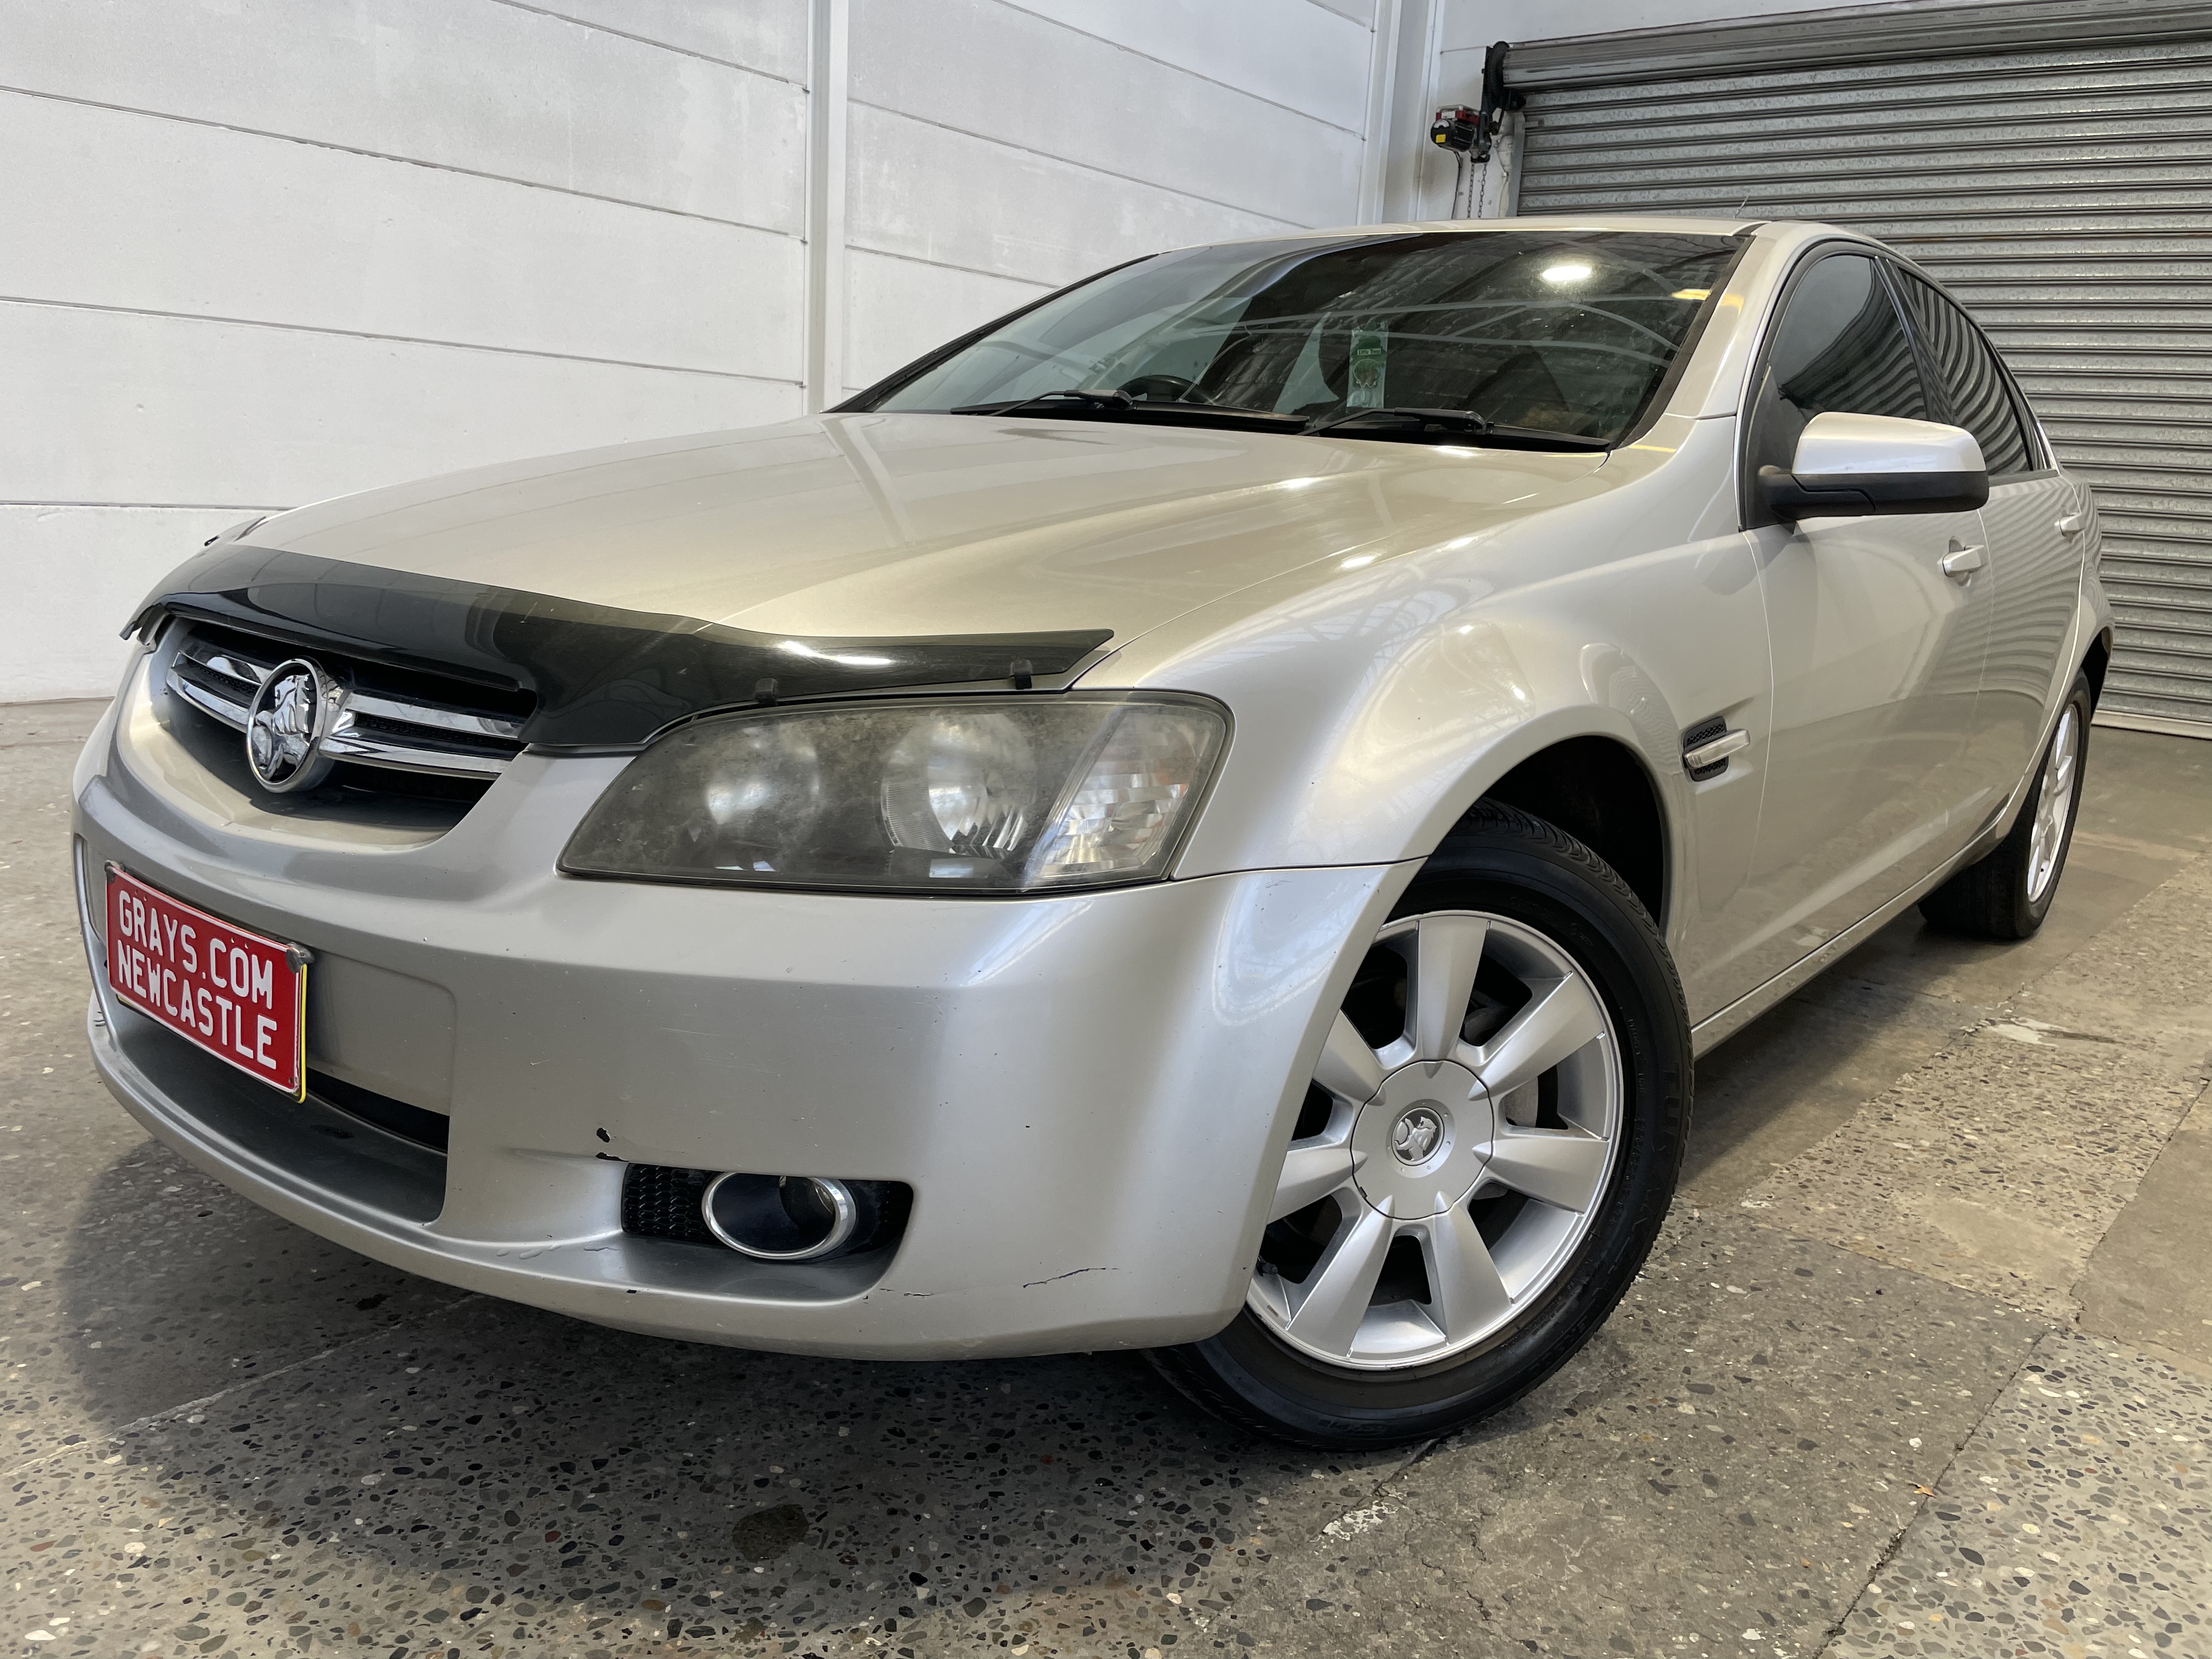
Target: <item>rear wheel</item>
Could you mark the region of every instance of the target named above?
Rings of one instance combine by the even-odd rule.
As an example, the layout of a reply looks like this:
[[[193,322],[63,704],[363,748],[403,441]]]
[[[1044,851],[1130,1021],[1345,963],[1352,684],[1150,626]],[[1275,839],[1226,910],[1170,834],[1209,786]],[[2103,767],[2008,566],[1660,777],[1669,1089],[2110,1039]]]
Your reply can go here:
[[[2023,940],[2038,932],[2051,905],[2068,853],[2085,773],[2089,724],[2094,710],[2094,690],[2086,675],[2077,673],[2017,820],[2002,843],[1985,857],[1955,875],[1921,901],[1922,915],[1934,927],[1966,936],[2001,940]]]
[[[1244,1310],[1216,1338],[1153,1356],[1170,1381],[1214,1413],[1255,1430],[1319,1447],[1366,1448],[1428,1437],[1494,1413],[1551,1373],[1595,1331],[1639,1268],[1671,1197],[1686,1127],[1690,1044],[1680,987],[1653,921],[1617,875],[1583,844],[1519,811],[1486,805],[1424,871],[1370,946],[1326,1042],[1285,1160]]]

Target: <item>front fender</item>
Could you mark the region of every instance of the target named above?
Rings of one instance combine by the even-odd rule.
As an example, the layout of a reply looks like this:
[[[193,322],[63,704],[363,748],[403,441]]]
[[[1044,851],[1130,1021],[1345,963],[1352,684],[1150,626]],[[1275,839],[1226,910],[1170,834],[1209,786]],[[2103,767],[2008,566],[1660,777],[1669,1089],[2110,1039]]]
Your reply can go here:
[[[1474,802],[1515,767],[1553,744],[1577,737],[1611,738],[1637,751],[1656,778],[1665,766],[1671,726],[1645,675],[1623,669],[1625,655],[1604,647],[1609,669],[1595,696],[1580,670],[1584,647],[1535,617],[1450,614],[1394,638],[1345,640],[1333,649],[1358,680],[1350,696],[1328,697],[1331,664],[1309,663],[1302,685],[1231,701],[1232,708],[1267,707],[1263,717],[1240,713],[1231,759],[1179,870],[1181,873],[1277,866],[1386,863],[1427,856]]]
[[[1581,499],[1374,562],[1364,553],[1287,574],[1177,619],[1109,659],[1118,684],[1194,690],[1221,698],[1237,721],[1222,772],[1176,868],[1180,876],[1297,866],[1397,863],[1426,858],[1474,802],[1518,764],[1568,738],[1607,738],[1635,755],[1658,796],[1668,864],[1668,934],[1689,988],[1708,967],[1723,977],[1729,909],[1749,870],[1764,781],[1772,682],[1754,539],[1740,532],[1726,484],[1733,421],[1671,422],[1636,454],[1615,454]],[[1692,784],[1680,763],[1684,731],[1717,715],[1750,738],[1722,777]]]

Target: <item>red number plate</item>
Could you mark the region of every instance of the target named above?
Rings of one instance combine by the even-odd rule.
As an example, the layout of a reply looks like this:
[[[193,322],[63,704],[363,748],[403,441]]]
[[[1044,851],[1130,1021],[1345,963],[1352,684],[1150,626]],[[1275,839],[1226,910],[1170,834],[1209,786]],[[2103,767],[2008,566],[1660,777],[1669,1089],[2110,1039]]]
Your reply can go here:
[[[233,1066],[302,1100],[305,1095],[304,1036],[307,952],[234,926],[163,894],[111,865],[107,867],[106,944],[109,986],[122,1000]]]

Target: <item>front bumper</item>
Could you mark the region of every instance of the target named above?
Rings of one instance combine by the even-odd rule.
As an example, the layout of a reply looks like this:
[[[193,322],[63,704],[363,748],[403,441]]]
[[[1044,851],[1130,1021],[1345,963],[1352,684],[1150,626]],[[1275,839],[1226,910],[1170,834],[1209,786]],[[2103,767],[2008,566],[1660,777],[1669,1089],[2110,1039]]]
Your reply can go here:
[[[1344,982],[1401,880],[1393,866],[1246,872],[1099,894],[1011,902],[732,892],[559,878],[553,856],[618,763],[524,757],[454,830],[420,845],[319,846],[296,832],[242,835],[203,802],[166,785],[161,733],[125,700],[81,767],[77,819],[88,948],[101,981],[96,877],[108,860],[202,908],[316,951],[308,1018],[312,1066],[450,1117],[444,1156],[311,1102],[295,1106],[96,992],[89,1018],[93,1056],[112,1092],[157,1137],[261,1205],[362,1254],[453,1284],[624,1328],[737,1345],[860,1357],[937,1358],[1158,1346],[1214,1332],[1241,1306],[1276,1164]],[[628,1163],[903,1181],[914,1189],[913,1215],[894,1252],[795,1267],[621,1231],[620,1182]]]

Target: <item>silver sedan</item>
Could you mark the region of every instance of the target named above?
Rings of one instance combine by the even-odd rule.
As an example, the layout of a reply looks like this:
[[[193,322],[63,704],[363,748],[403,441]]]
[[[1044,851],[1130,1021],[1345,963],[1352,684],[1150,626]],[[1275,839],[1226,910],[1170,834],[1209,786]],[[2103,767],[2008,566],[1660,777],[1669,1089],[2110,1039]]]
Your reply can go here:
[[[76,828],[98,1068],[155,1135],[268,1208],[365,1254],[434,1278],[638,1332],[775,1350],[913,1358],[1141,1347],[1185,1393],[1236,1421],[1316,1446],[1370,1446],[1431,1436],[1503,1407],[1555,1369],[1604,1322],[1653,1244],[1683,1154],[1693,1060],[1915,902],[1939,927],[2004,940],[2035,932],[2061,877],[2112,622],[2096,578],[2097,516],[1980,330],[1923,271],[1866,238],[1815,225],[1648,218],[1376,227],[1177,251],[1114,269],[951,343],[823,416],[491,468],[298,508],[219,536],[147,596],[122,690],[79,764]]]

